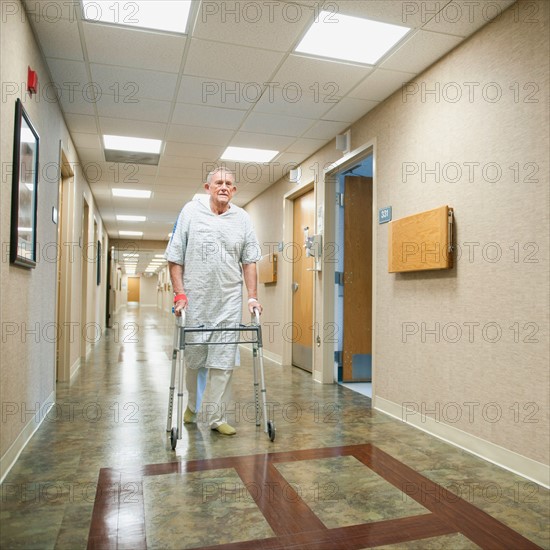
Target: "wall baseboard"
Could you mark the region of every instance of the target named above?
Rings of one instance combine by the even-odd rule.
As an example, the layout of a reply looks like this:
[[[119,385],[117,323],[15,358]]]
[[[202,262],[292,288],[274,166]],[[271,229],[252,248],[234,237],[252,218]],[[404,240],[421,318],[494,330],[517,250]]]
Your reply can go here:
[[[56,394],[55,389],[40,407],[38,412],[40,421],[36,422],[32,419],[28,422],[12,444],[0,459],[0,483],[2,483],[7,475],[34,434],[36,432],[55,403]],[[46,409],[43,407],[49,405]]]
[[[403,409],[401,405],[377,396],[374,402],[375,409],[464,450],[494,464],[532,481],[546,488],[550,488],[550,468],[546,465],[463,431],[443,422],[439,422],[432,418],[417,412],[407,412],[406,419],[403,419]]]
[[[264,349],[263,350],[263,356],[264,360],[267,360],[279,366],[282,366],[282,357],[279,355]],[[250,354],[248,355],[252,356],[252,349],[250,345],[243,344],[239,344],[239,349],[241,353]]]

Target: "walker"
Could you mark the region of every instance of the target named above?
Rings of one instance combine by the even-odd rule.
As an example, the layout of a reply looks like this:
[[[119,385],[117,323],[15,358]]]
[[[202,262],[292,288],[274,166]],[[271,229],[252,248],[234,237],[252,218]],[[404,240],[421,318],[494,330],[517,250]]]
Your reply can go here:
[[[259,310],[254,308],[252,324],[229,328],[204,327],[203,325],[195,327],[185,327],[185,311],[182,309],[181,316],[176,318],[172,359],[171,379],[169,390],[167,425],[166,431],[170,433],[172,451],[176,448],[178,439],[182,438],[183,404],[184,378],[184,352],[186,346],[195,345],[224,345],[226,342],[214,342],[210,343],[198,342],[186,342],[186,335],[192,333],[208,333],[219,332],[252,333],[252,340],[242,340],[239,335],[239,341],[230,344],[249,343],[253,344],[253,364],[256,419],[256,426],[260,426],[261,413],[259,399],[259,395],[261,391],[264,426],[264,432],[268,434],[270,441],[275,441],[275,426],[273,421],[268,419],[263,361],[263,349]],[[176,427],[172,426],[174,394],[176,387],[176,372],[177,370],[178,406]],[[259,362],[259,383],[258,378],[257,358]]]

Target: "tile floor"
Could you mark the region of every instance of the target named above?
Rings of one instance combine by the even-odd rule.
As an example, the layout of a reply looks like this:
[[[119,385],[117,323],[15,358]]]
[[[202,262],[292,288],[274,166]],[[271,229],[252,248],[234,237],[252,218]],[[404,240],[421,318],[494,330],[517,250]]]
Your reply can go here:
[[[250,356],[243,354],[243,366],[235,372],[234,389],[235,408],[229,414],[239,433],[229,438],[208,429],[199,413],[198,425],[186,426],[174,452],[166,432],[166,414],[173,339],[173,319],[156,309],[135,307],[122,311],[115,325],[95,347],[70,384],[58,384],[57,402],[1,486],[0,539],[1,549],[123,549],[247,548],[342,549],[385,548],[391,549],[550,548],[548,490],[371,409],[369,398],[337,384],[324,386],[312,382],[309,374],[299,369],[266,363],[267,397],[277,430],[273,443],[255,424]]]

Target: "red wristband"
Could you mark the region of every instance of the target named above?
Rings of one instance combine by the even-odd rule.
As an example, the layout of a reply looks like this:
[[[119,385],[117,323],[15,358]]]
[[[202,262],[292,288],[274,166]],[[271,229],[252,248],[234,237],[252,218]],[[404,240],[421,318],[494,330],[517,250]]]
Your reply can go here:
[[[186,300],[187,302],[187,296],[183,293],[175,295],[174,299],[174,303],[175,303],[181,300]]]

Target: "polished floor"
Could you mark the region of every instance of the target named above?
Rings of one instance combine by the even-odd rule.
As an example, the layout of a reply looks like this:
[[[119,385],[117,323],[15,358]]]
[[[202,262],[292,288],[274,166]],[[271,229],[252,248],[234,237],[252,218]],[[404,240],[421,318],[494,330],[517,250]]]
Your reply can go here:
[[[234,373],[235,405],[228,413],[239,433],[228,438],[208,429],[199,413],[197,425],[186,426],[174,452],[166,432],[166,417],[174,325],[170,316],[153,308],[134,307],[120,312],[113,329],[103,336],[69,384],[58,384],[57,401],[1,486],[0,549],[184,549],[188,548],[345,550],[371,548],[404,549],[507,549],[550,548],[549,526],[550,492],[535,484],[371,409],[369,398],[339,385],[315,385],[308,372],[266,363],[267,393],[270,413],[278,429],[273,442],[255,425],[251,357],[243,353],[243,366]],[[207,393],[203,409],[209,406]]]

